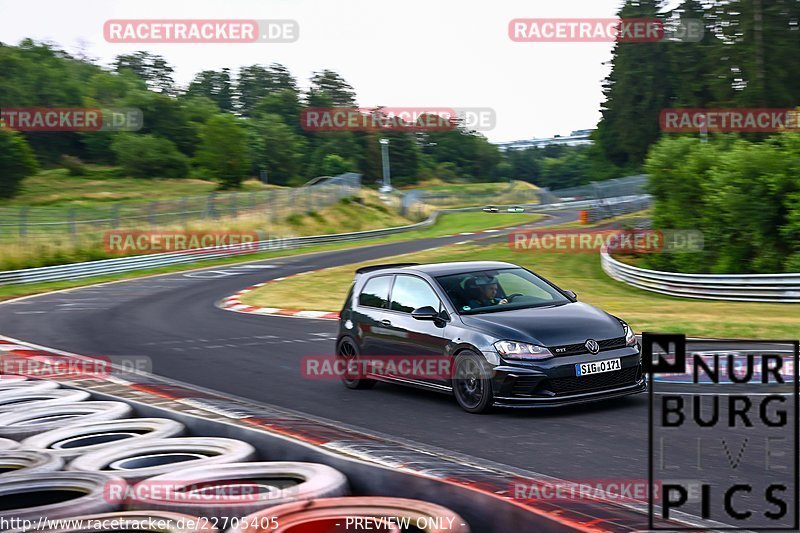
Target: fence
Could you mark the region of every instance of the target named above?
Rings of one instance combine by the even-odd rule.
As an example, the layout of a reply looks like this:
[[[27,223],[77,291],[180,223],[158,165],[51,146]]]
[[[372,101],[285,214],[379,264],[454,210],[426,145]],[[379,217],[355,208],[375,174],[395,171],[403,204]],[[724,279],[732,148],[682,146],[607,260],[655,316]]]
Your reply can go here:
[[[554,190],[550,190],[546,188],[542,189],[543,193],[547,195],[552,201],[558,201],[557,199],[565,201],[592,199],[597,200],[647,194],[646,188],[648,179],[646,175],[637,175],[620,178],[618,178],[597,182],[592,182],[588,184],[580,186]]]
[[[542,195],[539,190],[525,186],[524,182],[510,182],[506,187],[496,187],[502,184],[490,184],[486,190],[470,188],[470,184],[465,184],[465,192],[454,189],[443,191],[436,191],[414,190],[408,192],[406,196],[415,201],[438,207],[461,206],[475,206],[481,204],[496,204],[500,203],[515,204],[535,204],[542,203]]]
[[[136,271],[207,260],[239,256],[252,253],[295,248],[328,243],[350,241],[385,236],[429,226],[435,222],[438,212],[426,220],[415,224],[383,229],[337,234],[262,240],[254,244],[221,246],[178,252],[172,252],[125,257],[78,263],[0,272],[0,285],[18,284],[79,279],[88,277]]]
[[[80,208],[26,207],[0,207],[0,243],[10,243],[41,239],[67,238],[75,240],[84,235],[96,235],[108,230],[129,228],[181,226],[194,222],[238,217],[250,215],[262,216],[267,221],[274,222],[296,213],[310,212],[332,204],[347,196],[351,196],[360,189],[361,174],[349,173],[334,177],[322,179],[309,186],[297,188],[279,188],[248,192],[222,193],[212,193],[206,196],[144,202],[115,202],[106,207]]]
[[[198,249],[182,252],[170,252],[109,259],[63,265],[0,272],[0,285],[18,284],[79,279],[88,277],[150,269],[204,260],[231,257],[252,253],[282,249],[289,249],[328,243],[351,241],[386,236],[433,225],[441,212],[472,210],[481,208],[461,208],[434,212],[429,218],[419,223],[383,229],[336,234],[263,240],[254,245],[233,245]],[[536,206],[533,211],[541,211],[584,208],[591,207],[591,200]],[[633,203],[642,201],[642,197],[634,197],[627,202]]]

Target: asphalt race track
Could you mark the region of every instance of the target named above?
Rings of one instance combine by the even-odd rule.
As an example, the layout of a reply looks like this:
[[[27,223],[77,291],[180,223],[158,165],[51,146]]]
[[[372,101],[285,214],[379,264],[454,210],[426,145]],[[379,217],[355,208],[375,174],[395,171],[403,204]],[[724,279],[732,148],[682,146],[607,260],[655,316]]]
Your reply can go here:
[[[145,355],[152,359],[152,373],[355,426],[366,431],[384,434],[529,471],[570,480],[647,479],[647,441],[648,399],[646,394],[593,404],[548,410],[500,410],[484,416],[465,414],[449,396],[385,384],[366,391],[348,390],[337,381],[304,379],[300,371],[300,357],[333,353],[336,322],[275,316],[248,315],[217,309],[214,303],[249,285],[296,273],[427,249],[478,237],[457,235],[310,254],[171,274],[44,295],[0,305],[0,334],[79,354],[120,356]],[[576,218],[577,213],[564,211],[531,226],[568,222]],[[694,434],[681,434],[690,452]],[[553,281],[569,289],[568,274]],[[754,467],[750,477],[770,475]],[[490,238],[506,239],[507,229]],[[658,391],[681,385],[659,384]]]

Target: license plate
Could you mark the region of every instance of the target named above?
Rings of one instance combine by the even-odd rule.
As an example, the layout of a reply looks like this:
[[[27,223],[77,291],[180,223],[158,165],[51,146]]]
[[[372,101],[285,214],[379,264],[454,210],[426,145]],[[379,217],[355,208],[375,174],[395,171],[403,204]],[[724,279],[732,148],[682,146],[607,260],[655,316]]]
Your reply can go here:
[[[582,376],[618,370],[622,369],[620,359],[613,359],[611,360],[607,360],[576,364],[575,366],[576,370],[576,376]]]

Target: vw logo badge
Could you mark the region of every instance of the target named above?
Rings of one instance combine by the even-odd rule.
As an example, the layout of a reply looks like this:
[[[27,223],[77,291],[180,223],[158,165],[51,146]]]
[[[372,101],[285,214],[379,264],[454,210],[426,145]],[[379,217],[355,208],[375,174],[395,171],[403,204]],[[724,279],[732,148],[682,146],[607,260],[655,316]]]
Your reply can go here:
[[[600,349],[598,342],[592,339],[590,339],[586,341],[585,346],[588,351],[592,354],[596,354],[599,353]]]

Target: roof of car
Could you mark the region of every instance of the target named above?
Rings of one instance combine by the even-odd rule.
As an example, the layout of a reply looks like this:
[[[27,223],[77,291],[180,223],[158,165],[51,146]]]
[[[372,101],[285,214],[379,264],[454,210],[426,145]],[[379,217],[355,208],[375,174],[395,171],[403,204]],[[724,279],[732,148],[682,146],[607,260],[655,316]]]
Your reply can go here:
[[[425,273],[431,276],[437,276],[462,273],[473,271],[488,270],[504,268],[515,268],[518,266],[510,263],[491,261],[471,261],[467,262],[454,262],[432,263],[401,267],[396,270],[405,271],[416,271]]]

